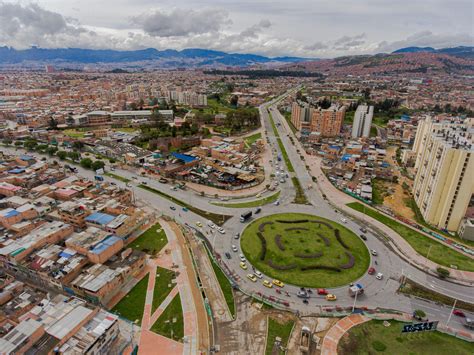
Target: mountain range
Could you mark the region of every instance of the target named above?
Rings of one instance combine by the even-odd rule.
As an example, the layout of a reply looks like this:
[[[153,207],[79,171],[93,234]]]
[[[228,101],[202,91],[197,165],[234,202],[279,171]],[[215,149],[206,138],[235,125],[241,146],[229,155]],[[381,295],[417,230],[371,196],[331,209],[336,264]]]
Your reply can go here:
[[[64,64],[69,63],[95,64],[100,63],[127,63],[149,61],[154,62],[157,66],[166,67],[177,67],[184,66],[189,67],[242,66],[248,66],[258,64],[273,64],[292,63],[310,60],[314,59],[285,56],[272,58],[259,55],[249,54],[227,53],[219,51],[193,48],[181,50],[181,51],[169,49],[161,51],[153,48],[141,50],[124,51],[110,50],[100,50],[73,48],[46,49],[35,47],[23,50],[17,50],[13,48],[5,47],[0,47],[0,64],[16,64],[28,62],[36,62]]]
[[[474,47],[470,46],[462,46],[447,48],[436,49],[432,47],[419,47],[413,46],[415,47],[407,47],[399,49],[391,53],[414,53],[427,52],[432,53],[447,54],[460,57],[474,57]]]

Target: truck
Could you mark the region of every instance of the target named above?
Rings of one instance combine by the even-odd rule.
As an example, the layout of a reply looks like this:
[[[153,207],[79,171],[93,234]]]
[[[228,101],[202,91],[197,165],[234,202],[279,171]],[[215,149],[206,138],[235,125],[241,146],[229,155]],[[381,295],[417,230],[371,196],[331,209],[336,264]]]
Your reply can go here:
[[[364,289],[362,285],[360,284],[356,284],[354,285],[349,287],[349,294],[351,297],[355,297],[357,294],[358,296],[364,293]]]
[[[240,218],[240,222],[244,223],[245,222],[252,216],[252,211],[248,211],[246,212],[242,214],[241,214]]]
[[[103,177],[99,175],[95,175],[94,178],[96,181],[104,181],[104,178]]]

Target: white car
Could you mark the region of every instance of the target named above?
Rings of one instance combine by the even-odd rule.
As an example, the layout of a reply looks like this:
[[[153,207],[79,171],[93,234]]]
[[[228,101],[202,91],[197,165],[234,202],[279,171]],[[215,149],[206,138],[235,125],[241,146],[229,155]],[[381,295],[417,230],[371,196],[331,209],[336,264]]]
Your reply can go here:
[[[376,250],[371,249],[373,250],[370,251],[373,256],[377,256],[378,255]]]
[[[215,229],[216,227],[216,225],[211,221],[207,221],[208,228],[209,226],[211,229]]]
[[[217,230],[220,232],[218,233],[225,234],[225,230],[221,227],[217,227]]]
[[[347,223],[347,219],[345,218],[341,218],[341,220],[343,223]]]
[[[231,245],[233,246],[231,247],[233,252],[237,252],[238,250],[238,249],[235,245]]]
[[[376,276],[376,279],[381,280],[383,279],[383,274],[382,273],[378,273]]]
[[[246,262],[247,261],[244,255],[243,254],[239,254],[240,259],[242,262]]]
[[[240,237],[241,236],[237,233],[236,235],[235,233],[234,239],[239,239]]]
[[[274,205],[277,206],[279,206],[280,202],[278,199],[277,201],[275,201]]]
[[[260,279],[264,278],[263,277],[263,274],[259,271],[257,269],[254,273],[254,275]]]

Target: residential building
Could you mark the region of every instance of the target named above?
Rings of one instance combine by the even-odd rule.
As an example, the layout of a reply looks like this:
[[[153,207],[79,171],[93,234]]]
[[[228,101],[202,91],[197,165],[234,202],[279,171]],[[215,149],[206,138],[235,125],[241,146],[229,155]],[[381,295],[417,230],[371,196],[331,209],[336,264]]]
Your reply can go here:
[[[370,132],[373,115],[374,110],[374,106],[359,105],[355,111],[352,129],[352,138],[366,137],[370,137]]]

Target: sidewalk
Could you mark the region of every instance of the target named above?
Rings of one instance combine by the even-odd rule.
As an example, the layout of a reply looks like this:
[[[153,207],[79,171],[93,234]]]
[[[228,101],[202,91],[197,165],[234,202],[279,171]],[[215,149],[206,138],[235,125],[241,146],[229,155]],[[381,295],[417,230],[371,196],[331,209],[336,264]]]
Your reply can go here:
[[[356,314],[352,314],[338,321],[328,332],[324,338],[321,349],[321,355],[332,355],[337,354],[337,347],[339,342],[343,335],[353,327],[361,324],[371,320],[371,319],[362,315]]]

